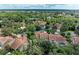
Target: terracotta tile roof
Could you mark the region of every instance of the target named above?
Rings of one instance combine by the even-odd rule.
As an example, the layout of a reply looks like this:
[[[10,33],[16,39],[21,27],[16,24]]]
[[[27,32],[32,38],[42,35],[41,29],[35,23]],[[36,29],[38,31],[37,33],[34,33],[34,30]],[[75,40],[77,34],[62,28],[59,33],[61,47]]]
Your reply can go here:
[[[6,36],[5,39],[9,40],[7,41],[11,41],[16,40],[14,38],[10,36]]]
[[[49,40],[51,40],[60,42],[63,41],[61,42],[66,42],[66,38],[60,35],[53,34],[49,34]]]
[[[46,32],[40,34],[40,39],[48,39],[48,33]]]
[[[35,35],[37,39],[48,39],[48,33],[44,31],[45,32],[39,31],[34,33],[36,34]]]
[[[35,32],[35,34],[36,38],[41,39],[46,39],[55,41],[60,42],[67,42],[65,37],[62,36],[58,34],[48,34],[47,32],[43,32],[37,31],[39,32]]]
[[[21,38],[17,38],[12,45],[12,48],[16,50],[17,49],[26,43],[28,43],[27,38],[28,37],[19,37]]]
[[[79,37],[75,37],[77,36],[73,37],[73,44],[79,44]]]
[[[16,49],[22,45],[22,44],[21,40],[16,39],[14,43],[13,43],[11,47],[14,49]]]
[[[22,36],[24,37],[14,38],[11,36],[5,36],[7,37],[0,36],[0,42],[3,46],[4,47],[5,47],[10,44],[11,48],[16,49],[23,45],[23,44],[28,43],[27,38],[28,37]]]
[[[0,43],[5,44],[3,43],[7,42],[7,38],[6,40],[5,37],[0,37]]]
[[[0,37],[0,42],[3,44],[7,43],[5,42],[10,42],[14,40],[15,39],[10,36],[2,37],[4,36]]]

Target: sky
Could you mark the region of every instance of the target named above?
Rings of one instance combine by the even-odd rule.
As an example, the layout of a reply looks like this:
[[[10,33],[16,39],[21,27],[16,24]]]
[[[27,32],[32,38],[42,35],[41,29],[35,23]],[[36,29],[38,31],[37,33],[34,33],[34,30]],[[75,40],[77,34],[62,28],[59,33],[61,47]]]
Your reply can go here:
[[[79,9],[79,5],[77,4],[0,4],[0,9],[71,9],[69,10],[74,9]]]

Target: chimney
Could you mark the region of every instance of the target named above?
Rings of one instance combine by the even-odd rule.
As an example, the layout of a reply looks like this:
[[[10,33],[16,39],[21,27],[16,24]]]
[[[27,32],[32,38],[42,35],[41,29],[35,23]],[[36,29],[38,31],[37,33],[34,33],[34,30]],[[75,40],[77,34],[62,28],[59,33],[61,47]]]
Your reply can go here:
[[[28,36],[24,34],[21,34],[21,36],[22,40]]]

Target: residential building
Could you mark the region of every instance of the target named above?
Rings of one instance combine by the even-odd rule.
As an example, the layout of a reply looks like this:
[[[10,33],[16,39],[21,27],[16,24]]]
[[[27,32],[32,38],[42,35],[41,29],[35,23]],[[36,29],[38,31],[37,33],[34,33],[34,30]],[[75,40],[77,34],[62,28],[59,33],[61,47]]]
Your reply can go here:
[[[0,36],[0,47],[1,47],[1,49],[5,49],[6,47],[8,48],[10,44],[11,45],[14,42],[15,39],[13,37],[10,36],[6,36],[6,37]],[[7,46],[8,46],[8,47]]]
[[[57,34],[49,34],[49,41],[52,41],[56,43],[56,44],[63,45],[67,45],[67,43],[66,38],[61,35]]]
[[[0,36],[0,49],[5,49],[10,48],[16,50],[17,50],[17,49],[21,51],[27,49],[28,42],[28,38],[27,37],[23,35],[19,35],[18,37],[14,38],[12,36],[8,36],[4,37],[5,36]]]
[[[45,31],[43,32],[37,31],[39,32],[35,32],[35,35],[37,39],[47,39],[52,42],[54,42],[58,44],[65,45],[67,44],[66,38],[59,34],[49,34],[46,32]]]
[[[28,44],[28,38],[25,36],[20,36],[22,37],[18,37],[12,45],[11,48],[13,48],[14,50],[18,50],[17,49],[21,51],[26,49]]]
[[[36,34],[35,35],[37,39],[48,39],[48,33],[45,31],[38,31],[34,33]]]

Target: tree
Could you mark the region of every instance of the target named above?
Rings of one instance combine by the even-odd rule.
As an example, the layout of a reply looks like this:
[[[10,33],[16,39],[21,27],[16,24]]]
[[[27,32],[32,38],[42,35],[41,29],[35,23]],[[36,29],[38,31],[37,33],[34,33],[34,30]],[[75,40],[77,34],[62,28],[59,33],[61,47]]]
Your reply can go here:
[[[40,42],[36,39],[34,39],[36,38],[32,36],[30,39],[31,39],[29,42],[29,46],[27,50],[25,51],[27,51],[26,54],[31,55],[42,55],[43,53],[43,52],[42,48],[38,45],[39,43]]]
[[[37,29],[36,28],[34,24],[29,24],[27,28],[29,32],[30,31],[33,32]]]
[[[51,52],[52,48],[52,43],[50,41],[43,39],[45,40],[41,39],[40,43],[39,41],[39,45],[42,49],[43,47],[43,51],[45,55],[49,54]]]
[[[22,51],[14,50],[16,51],[12,51],[11,54],[14,55],[25,55],[25,53],[26,52]]]
[[[75,50],[74,55],[79,55],[79,44],[73,46],[74,50]]]
[[[4,55],[8,53],[8,51],[4,49],[5,50],[0,50],[0,55]]]
[[[71,35],[73,35],[73,31],[68,31],[64,32],[64,36],[68,39],[67,40],[69,43],[69,45],[72,41],[73,36]]]

